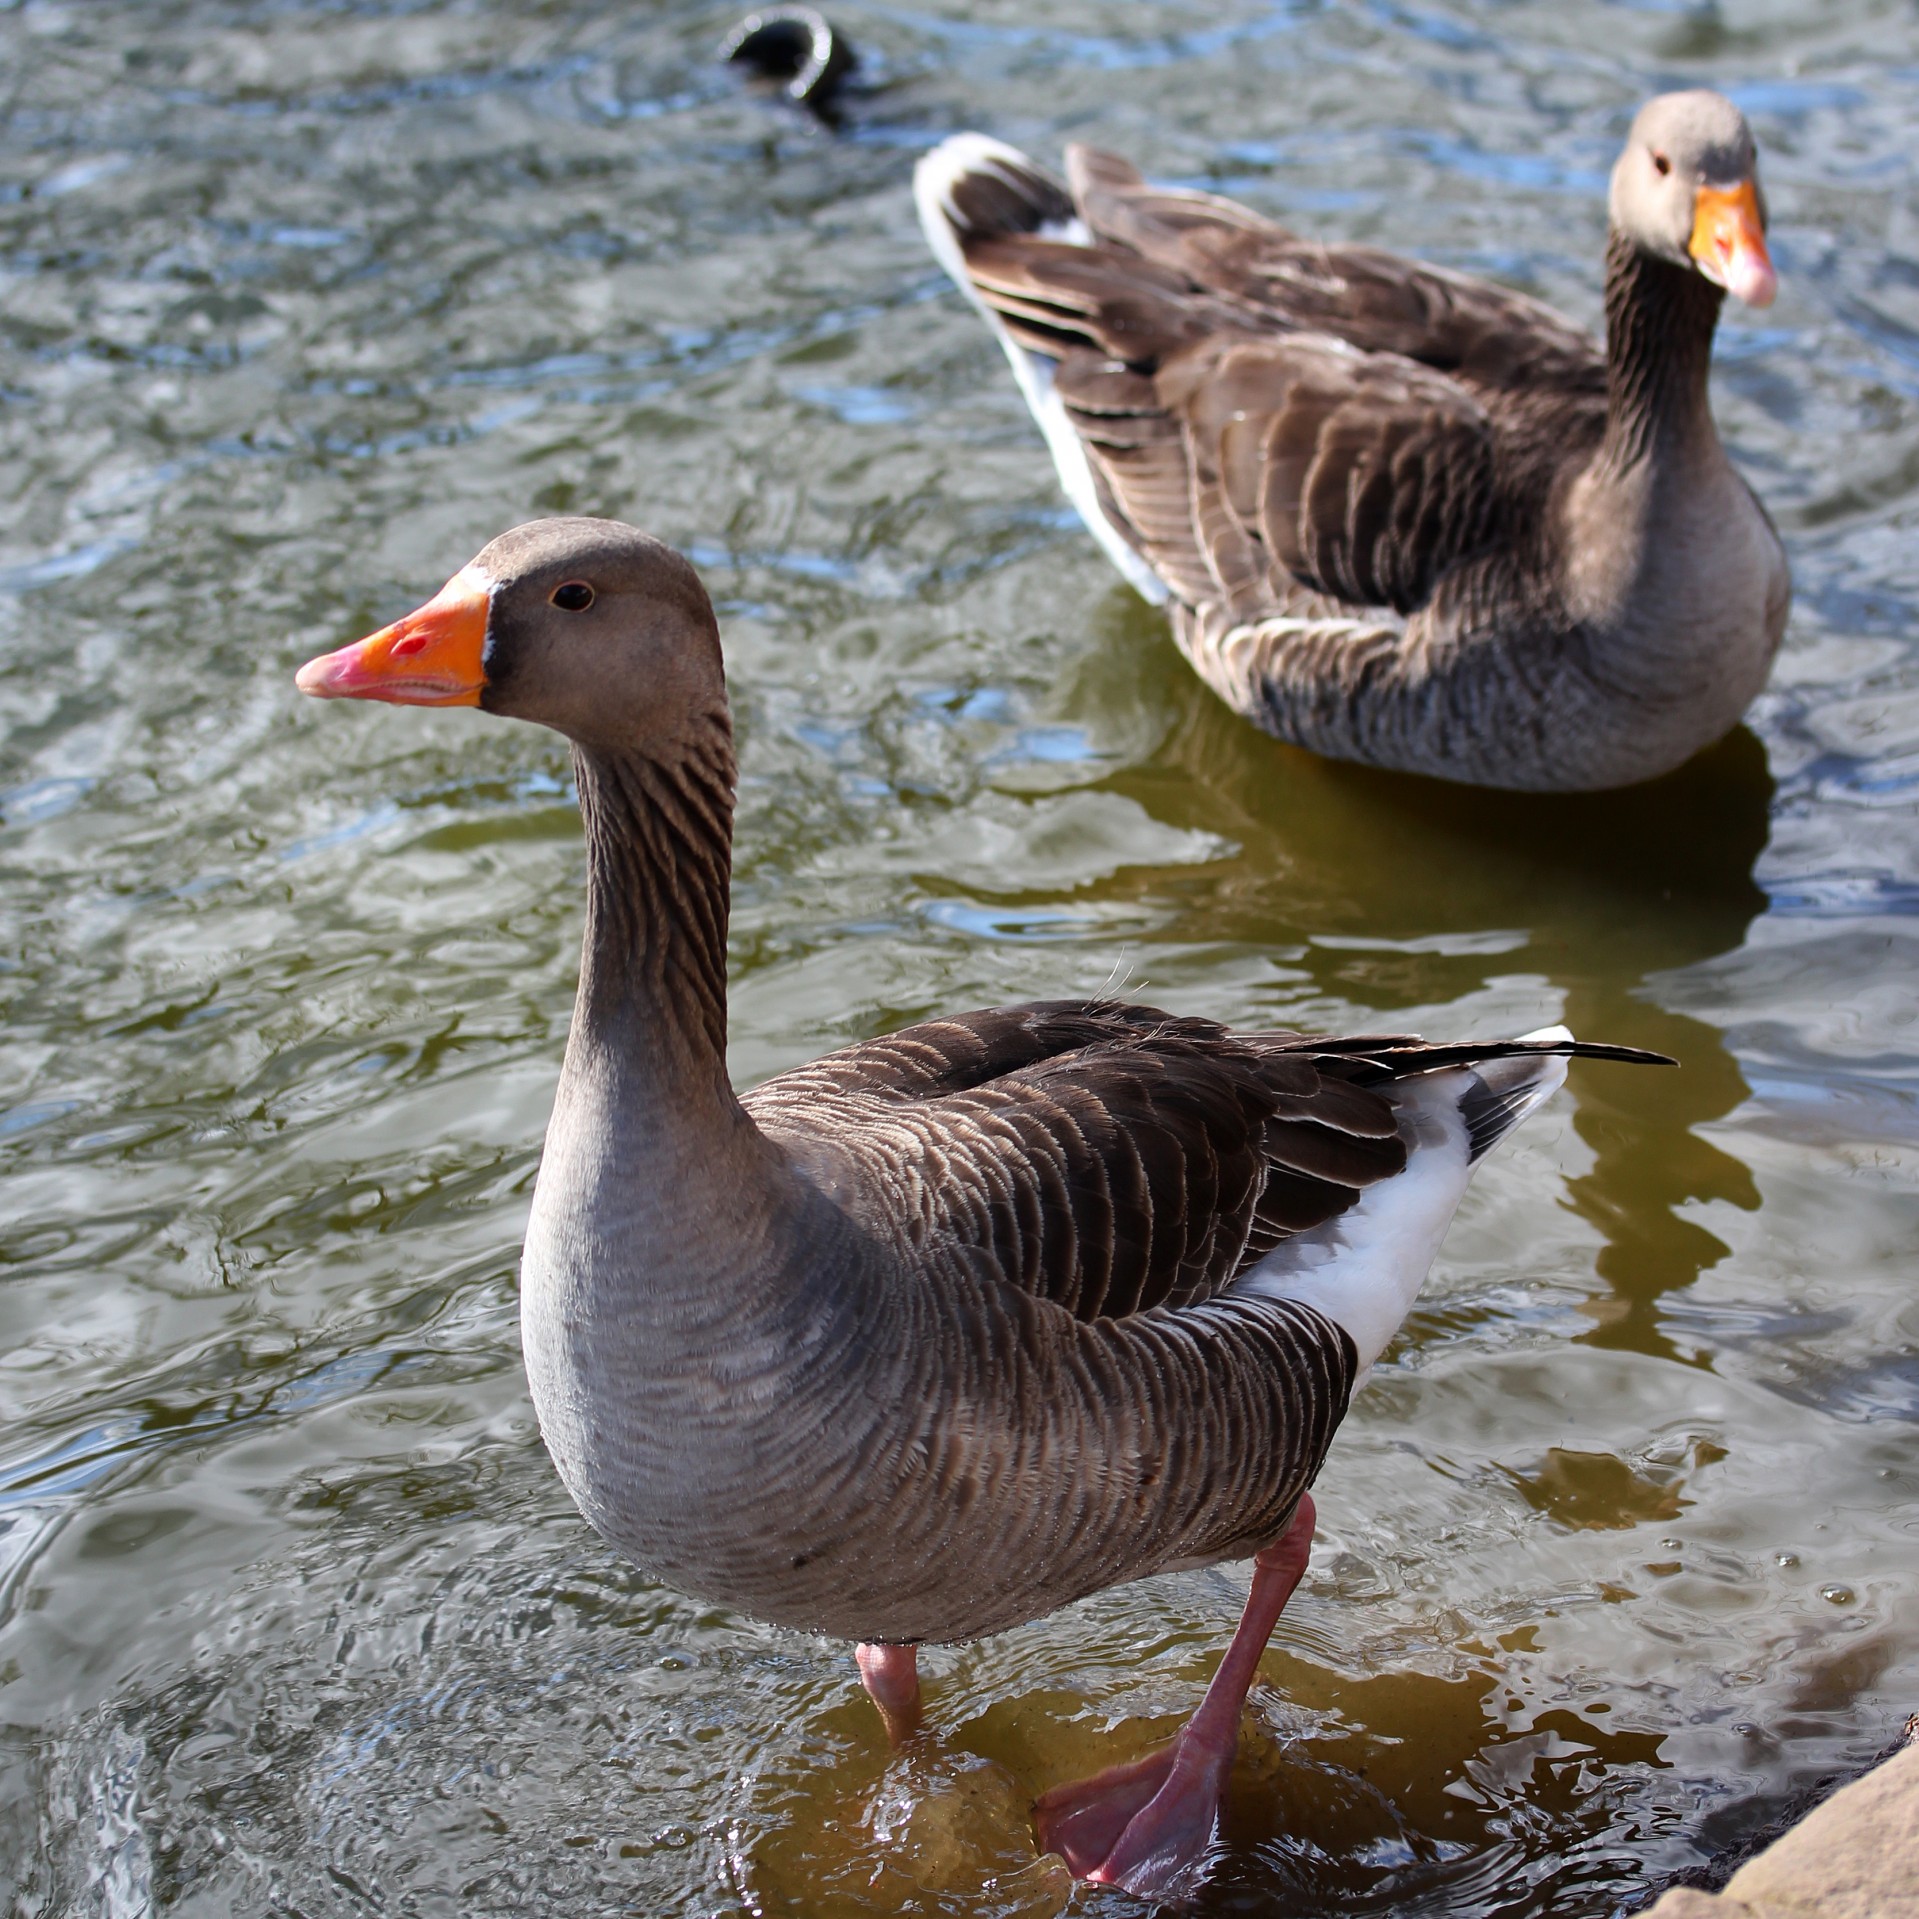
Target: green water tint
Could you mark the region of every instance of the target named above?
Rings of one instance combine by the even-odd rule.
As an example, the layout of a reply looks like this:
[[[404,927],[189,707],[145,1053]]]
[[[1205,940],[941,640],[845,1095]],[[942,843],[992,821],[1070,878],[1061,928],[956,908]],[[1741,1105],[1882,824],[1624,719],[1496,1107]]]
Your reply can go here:
[[[733,1055],[744,1080],[931,1010],[1110,986],[1239,1022],[1498,1033],[1548,1021],[1681,1057],[1678,1073],[1590,1067],[1484,1168],[1411,1324],[1357,1405],[1322,1479],[1315,1564],[1262,1667],[1207,1911],[1610,1912],[1762,1819],[1797,1783],[1876,1751],[1919,1700],[1919,1326],[1911,1270],[1919,1090],[1910,978],[1919,884],[1913,257],[1904,227],[1919,27],[1870,3],[1689,14],[1606,6],[839,11],[874,80],[835,140],[750,95],[709,57],[727,19],[706,12],[131,5],[0,8],[0,915],[0,1881],[23,1913],[1054,1913],[1069,1895],[1024,1822],[1034,1792],[1149,1747],[1193,1707],[1237,1613],[1239,1568],[1151,1581],[977,1647],[928,1653],[930,1739],[890,1758],[844,1648],[765,1630],[650,1584],[585,1532],[539,1449],[517,1355],[516,1249],[572,995],[583,860],[559,742],[476,716],[306,707],[292,668],[418,603],[497,530],[540,511],[616,512],[693,551],[720,603],[743,741]],[[914,154],[967,123],[1052,155],[1068,136],[1108,140],[1161,177],[1214,182],[1291,220],[1501,275],[1594,318],[1606,167],[1640,98],[1696,81],[1732,89],[1760,135],[1783,291],[1773,314],[1723,331],[1715,405],[1790,543],[1799,593],[1786,655],[1749,731],[1658,788],[1586,801],[1477,795],[1320,763],[1262,740],[1213,704],[1067,515],[991,342],[924,255],[905,189]]]

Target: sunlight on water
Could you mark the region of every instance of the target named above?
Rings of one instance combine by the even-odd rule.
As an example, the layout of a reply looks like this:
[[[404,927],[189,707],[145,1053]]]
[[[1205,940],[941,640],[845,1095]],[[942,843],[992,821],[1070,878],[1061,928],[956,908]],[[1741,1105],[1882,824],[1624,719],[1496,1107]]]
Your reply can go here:
[[[1240,1022],[1519,1031],[1547,1020],[1680,1057],[1677,1074],[1589,1068],[1482,1175],[1411,1322],[1355,1408],[1319,1486],[1320,1538],[1252,1697],[1205,1911],[1574,1915],[1618,1911],[1763,1821],[1800,1784],[1874,1754],[1919,1701],[1919,1322],[1911,1271],[1919,1154],[1919,655],[1919,264],[1908,219],[1919,27],[1878,3],[1520,4],[844,5],[835,14],[867,59],[835,138],[713,63],[724,18],[703,8],[0,0],[0,997],[0,1886],[19,1913],[1102,1914],[1140,1910],[1035,1852],[1034,1795],[1159,1743],[1194,1706],[1238,1612],[1243,1568],[1160,1578],[978,1646],[928,1652],[928,1730],[889,1756],[845,1648],[771,1630],[653,1585],[584,1530],[539,1448],[519,1363],[515,1258],[571,1000],[583,854],[558,742],[468,715],[305,707],[292,668],[414,605],[499,529],[540,512],[615,513],[692,552],[720,604],[743,746],[732,1041],[743,1080],[935,1009],[1114,988]],[[1750,727],[1658,787],[1587,800],[1480,795],[1318,762],[1259,738],[1210,699],[1064,509],[1004,365],[922,248],[906,186],[917,153],[972,124],[1047,156],[1084,137],[1292,220],[1499,276],[1595,320],[1607,169],[1632,108],[1659,88],[1708,82],[1742,101],[1761,141],[1782,297],[1723,328],[1714,398],[1730,445],[1782,526],[1798,584],[1786,652]]]

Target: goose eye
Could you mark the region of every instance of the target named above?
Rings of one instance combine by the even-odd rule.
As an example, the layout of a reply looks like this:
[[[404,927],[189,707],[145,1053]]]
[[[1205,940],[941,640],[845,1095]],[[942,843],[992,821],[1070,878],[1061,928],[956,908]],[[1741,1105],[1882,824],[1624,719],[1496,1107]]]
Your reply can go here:
[[[1656,172],[1663,177],[1670,174],[1672,166],[1670,159],[1664,153],[1654,152],[1651,157]]]
[[[572,612],[583,611],[593,604],[595,597],[594,588],[583,582],[573,581],[564,583],[555,588],[550,597],[550,603],[564,611]]]

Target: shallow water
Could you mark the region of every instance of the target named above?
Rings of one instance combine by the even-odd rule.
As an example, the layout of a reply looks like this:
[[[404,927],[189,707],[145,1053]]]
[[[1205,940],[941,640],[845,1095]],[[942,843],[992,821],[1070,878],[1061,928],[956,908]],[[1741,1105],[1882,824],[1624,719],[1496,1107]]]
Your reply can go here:
[[[617,513],[693,551],[721,604],[744,743],[733,1034],[744,1080],[935,1008],[1109,986],[1235,1020],[1493,1033],[1551,1020],[1681,1056],[1676,1075],[1592,1067],[1483,1172],[1414,1320],[1352,1415],[1322,1479],[1314,1566],[1263,1667],[1206,1912],[1606,1913],[1757,1824],[1797,1785],[1876,1751],[1919,1700],[1919,1318],[1912,1264],[1919,1088],[1910,968],[1918,939],[1919,233],[1913,199],[1919,22],[1893,3],[1276,5],[838,6],[869,67],[835,139],[713,67],[724,9],[0,2],[0,996],[0,1880],[19,1914],[1055,1914],[1070,1895],[1026,1823],[1036,1790],[1152,1744],[1195,1702],[1243,1590],[1238,1569],[1161,1579],[928,1663],[936,1739],[889,1763],[844,1648],[766,1629],[651,1585],[584,1530],[539,1449],[518,1360],[514,1260],[571,997],[583,857],[558,742],[475,716],[305,705],[292,668],[416,603],[498,529],[543,510]],[[1750,729],[1661,787],[1595,801],[1509,800],[1318,763],[1262,740],[1211,702],[1065,512],[1003,365],[922,252],[905,183],[918,150],[973,124],[1045,153],[1089,136],[1292,219],[1499,275],[1595,319],[1605,169],[1641,96],[1705,81],[1735,92],[1762,141],[1783,294],[1721,335],[1718,414],[1790,543],[1799,596],[1783,659]]]

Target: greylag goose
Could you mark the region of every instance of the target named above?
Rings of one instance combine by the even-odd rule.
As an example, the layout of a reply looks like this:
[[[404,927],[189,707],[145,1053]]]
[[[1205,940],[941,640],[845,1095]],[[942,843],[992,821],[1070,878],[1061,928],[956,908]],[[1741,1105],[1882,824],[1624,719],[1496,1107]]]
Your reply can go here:
[[[1207,1847],[1253,1666],[1306,1562],[1314,1518],[1308,1490],[1351,1396],[1409,1309],[1477,1158],[1564,1079],[1565,1056],[1658,1057],[1576,1042],[1561,1028],[1503,1042],[1432,1046],[1410,1037],[1246,1033],[1117,1001],[1043,1003],[957,1013],[840,1050],[738,1096],[726,1075],[727,937],[735,765],[717,622],[695,571],[671,548],[619,523],[567,517],[498,537],[418,612],[299,671],[306,694],[482,709],[551,726],[571,741],[589,858],[579,992],[525,1241],[521,1330],[533,1400],[552,1461],[585,1518],[662,1581],[774,1623],[857,1641],[861,1673],[896,1743],[920,1716],[914,1647],[999,1632],[1105,1588],[1166,1570],[1251,1555],[1256,1568],[1247,1612],[1204,1705],[1168,1754],[1047,1796],[1039,1830],[1078,1872],[1153,1893],[1178,1883]]]
[[[1073,504],[1120,571],[1148,600],[1169,604],[1176,643],[1217,695],[1268,733],[1323,754],[1478,784],[1533,790],[1605,789],[1661,775],[1731,729],[1762,686],[1784,630],[1791,590],[1784,553],[1767,514],[1725,455],[1707,401],[1711,343],[1725,293],[1764,307],[1776,290],[1751,132],[1731,102],[1707,90],[1662,95],[1640,111],[1611,177],[1605,347],[1534,299],[1373,249],[1307,240],[1217,195],[1149,187],[1126,161],[1085,146],[1068,148],[1064,185],[1012,148],[972,132],[951,138],[920,161],[916,197],[932,250],[1000,338]]]

